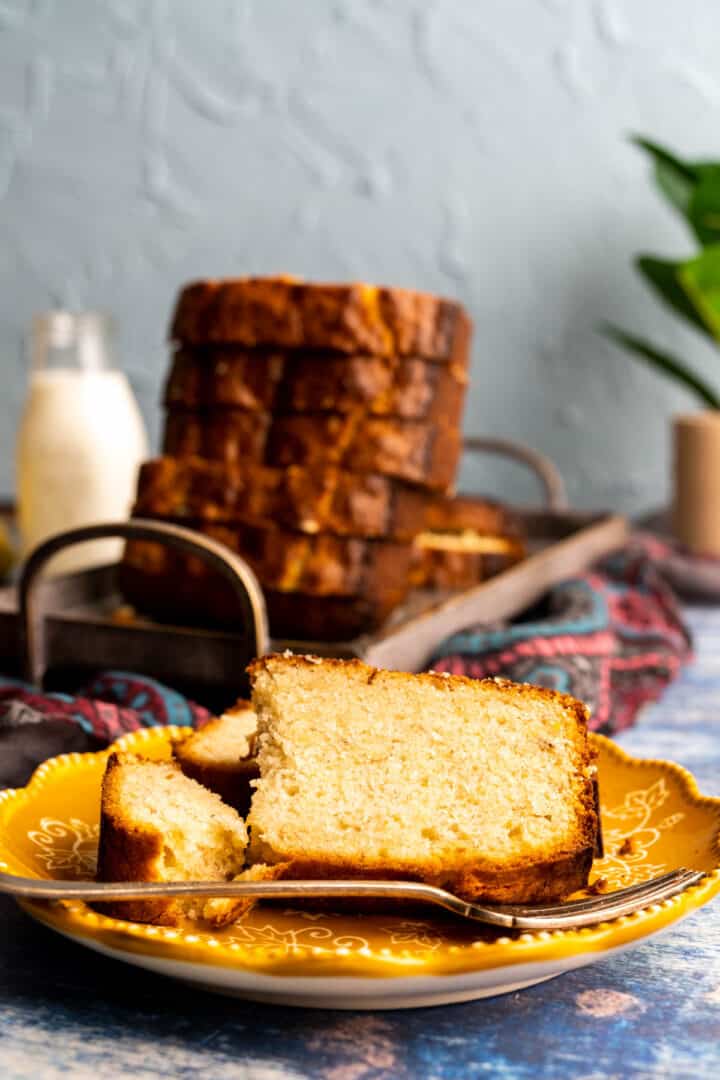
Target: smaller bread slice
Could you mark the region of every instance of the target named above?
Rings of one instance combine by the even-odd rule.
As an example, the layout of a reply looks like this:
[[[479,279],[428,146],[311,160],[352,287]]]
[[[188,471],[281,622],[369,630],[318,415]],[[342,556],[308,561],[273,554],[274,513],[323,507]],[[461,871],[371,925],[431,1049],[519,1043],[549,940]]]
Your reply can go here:
[[[220,716],[209,721],[201,728],[176,742],[172,751],[184,774],[220,796],[224,802],[233,807],[244,817],[247,813],[252,795],[251,782],[259,776],[254,750],[257,720],[250,702],[240,700]]]
[[[561,899],[586,885],[596,843],[597,819],[593,787],[594,756],[587,737],[587,709],[576,699],[546,689],[496,680],[476,680],[432,673],[417,675],[375,669],[363,663],[287,654],[263,657],[249,666],[253,705],[258,716],[258,756],[260,771],[248,821],[253,859],[268,863],[289,862],[294,877],[384,876],[420,880],[443,887],[471,901],[530,902]]]
[[[243,870],[247,836],[245,824],[236,811],[194,780],[184,776],[177,762],[147,760],[135,755],[114,753],[109,756],[102,785],[100,834],[97,873],[97,881],[230,881]],[[185,918],[204,918],[205,899],[164,898],[110,903],[102,907],[117,918],[163,925],[180,925]]]

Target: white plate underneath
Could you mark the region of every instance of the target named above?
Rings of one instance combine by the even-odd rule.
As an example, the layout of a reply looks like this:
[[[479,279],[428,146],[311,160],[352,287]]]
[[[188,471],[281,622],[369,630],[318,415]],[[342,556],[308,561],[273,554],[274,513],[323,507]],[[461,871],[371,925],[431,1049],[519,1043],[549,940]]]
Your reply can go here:
[[[529,987],[629,948],[631,943],[603,953],[588,953],[551,961],[514,965],[453,975],[425,975],[387,978],[331,976],[265,975],[242,969],[146,955],[111,947],[95,940],[60,930],[61,934],[104,955],[193,985],[210,992],[271,1004],[310,1008],[344,1010],[389,1010],[446,1005],[502,995]]]

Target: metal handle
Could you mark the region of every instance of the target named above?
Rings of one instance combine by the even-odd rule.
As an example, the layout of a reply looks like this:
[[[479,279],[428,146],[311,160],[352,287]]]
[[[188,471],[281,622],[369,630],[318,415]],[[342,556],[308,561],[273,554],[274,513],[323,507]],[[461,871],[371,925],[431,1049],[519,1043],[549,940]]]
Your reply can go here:
[[[34,549],[22,568],[18,587],[19,594],[21,645],[26,679],[40,686],[47,667],[43,613],[38,603],[37,588],[40,572],[51,557],[64,548],[90,540],[109,538],[156,541],[201,559],[227,580],[237,599],[240,614],[255,655],[260,656],[268,651],[269,639],[266,610],[262,591],[253,571],[243,559],[220,542],[179,525],[144,519],[128,520],[76,528],[53,536]]]
[[[497,438],[469,437],[464,440],[464,449],[472,452],[483,453],[491,453],[511,458],[524,464],[534,472],[542,486],[547,508],[553,511],[565,510],[568,506],[567,493],[563,479],[556,465],[542,453],[516,441]]]

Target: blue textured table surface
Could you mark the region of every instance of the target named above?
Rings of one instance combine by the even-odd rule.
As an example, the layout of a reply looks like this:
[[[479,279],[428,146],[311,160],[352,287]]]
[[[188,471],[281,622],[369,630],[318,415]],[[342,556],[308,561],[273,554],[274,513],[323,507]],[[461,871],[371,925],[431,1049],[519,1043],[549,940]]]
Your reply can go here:
[[[379,1080],[383,1078],[466,1078],[496,1075],[504,1080],[570,1077],[588,1079],[637,1077],[720,1078],[720,902],[715,902],[647,945],[519,993],[470,1004],[394,1013],[335,1013],[272,1008],[193,991],[93,954],[37,926],[4,899],[0,903],[0,1077],[19,1078],[195,1076],[249,1080],[309,1077],[325,1080]],[[634,754],[675,759],[693,771],[705,793],[720,795],[720,608],[693,608],[687,613],[696,638],[696,662],[621,741]]]

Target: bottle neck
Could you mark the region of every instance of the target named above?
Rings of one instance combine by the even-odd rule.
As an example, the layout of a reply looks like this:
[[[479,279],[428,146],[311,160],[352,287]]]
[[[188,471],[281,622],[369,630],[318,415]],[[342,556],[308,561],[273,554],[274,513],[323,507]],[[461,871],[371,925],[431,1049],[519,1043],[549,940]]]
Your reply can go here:
[[[30,356],[31,372],[55,370],[72,370],[86,372],[97,372],[110,370],[114,367],[111,344],[111,328],[109,318],[96,312],[79,313],[57,310],[38,315],[33,321]]]

